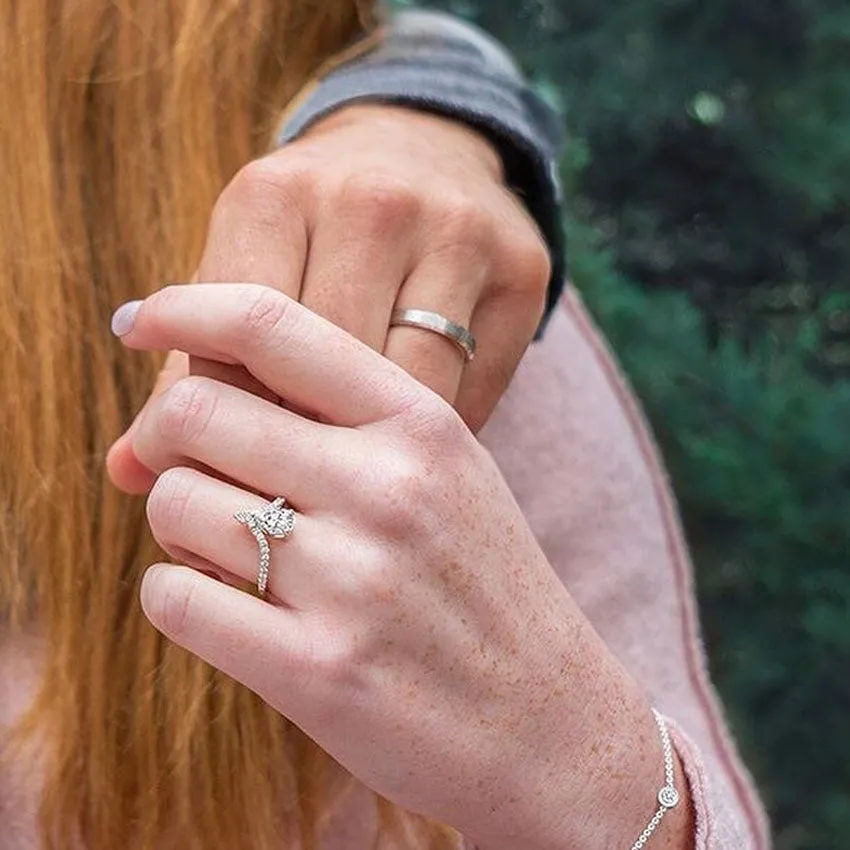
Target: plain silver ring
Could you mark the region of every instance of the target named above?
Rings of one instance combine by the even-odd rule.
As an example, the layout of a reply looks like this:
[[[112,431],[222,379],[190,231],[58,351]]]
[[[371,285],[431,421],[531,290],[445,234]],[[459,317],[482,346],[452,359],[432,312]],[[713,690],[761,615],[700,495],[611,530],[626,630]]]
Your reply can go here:
[[[476,340],[469,330],[455,323],[438,313],[419,309],[395,309],[391,315],[390,327],[399,326],[415,327],[436,333],[448,339],[456,345],[463,354],[466,362],[472,361],[476,353]]]

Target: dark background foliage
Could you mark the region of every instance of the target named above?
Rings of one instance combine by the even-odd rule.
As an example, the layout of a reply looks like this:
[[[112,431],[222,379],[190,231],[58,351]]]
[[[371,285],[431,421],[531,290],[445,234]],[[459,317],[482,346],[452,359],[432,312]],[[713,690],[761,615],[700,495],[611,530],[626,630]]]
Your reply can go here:
[[[850,350],[850,4],[842,0],[436,0],[430,3],[477,21],[509,46],[544,94],[564,108],[571,141],[564,162],[571,275],[612,342],[649,414],[671,470],[697,565],[700,599],[713,674],[772,816],[778,850],[846,850],[850,845]]]

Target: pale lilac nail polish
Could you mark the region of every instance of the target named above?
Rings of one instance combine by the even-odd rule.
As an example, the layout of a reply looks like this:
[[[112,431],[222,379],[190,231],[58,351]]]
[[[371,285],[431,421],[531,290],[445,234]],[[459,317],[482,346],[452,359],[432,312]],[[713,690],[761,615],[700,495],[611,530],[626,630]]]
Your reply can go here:
[[[134,326],[136,318],[143,301],[135,300],[124,304],[117,309],[113,315],[111,322],[111,329],[113,334],[118,337],[123,337],[130,333]]]

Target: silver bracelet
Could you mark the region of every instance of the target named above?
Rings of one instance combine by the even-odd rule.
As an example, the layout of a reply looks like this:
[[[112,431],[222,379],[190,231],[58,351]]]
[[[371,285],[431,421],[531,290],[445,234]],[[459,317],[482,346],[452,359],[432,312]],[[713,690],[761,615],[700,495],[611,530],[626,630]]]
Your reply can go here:
[[[631,850],[641,850],[660,823],[666,813],[677,805],[680,798],[674,783],[674,768],[672,747],[666,723],[660,713],[653,708],[652,711],[658,727],[662,742],[664,761],[665,783],[657,796],[659,807],[654,815],[635,843],[631,846]]]

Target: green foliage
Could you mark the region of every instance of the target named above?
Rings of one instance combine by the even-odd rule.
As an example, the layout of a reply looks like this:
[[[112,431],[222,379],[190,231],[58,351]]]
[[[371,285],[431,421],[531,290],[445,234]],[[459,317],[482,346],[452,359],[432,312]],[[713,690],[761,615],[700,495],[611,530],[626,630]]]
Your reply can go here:
[[[778,850],[844,850],[850,830],[850,240],[850,6],[843,0],[435,0],[429,4],[462,13],[495,34],[517,55],[544,95],[565,107],[571,139],[565,170],[570,263],[573,278],[610,338],[648,412],[670,468],[696,561],[701,606],[713,673],[771,812]]]
[[[713,339],[732,334],[746,346],[765,329],[793,338],[808,316],[817,315],[824,341],[815,357],[825,377],[850,377],[850,310],[823,308],[823,300],[836,290],[850,294],[850,7],[845,0],[560,0],[483,0],[460,3],[445,0],[430,4],[464,11],[508,44],[545,92],[559,91],[573,138],[585,139],[592,156],[580,179],[579,191],[616,254],[618,267],[646,287],[687,291],[702,312]]]

